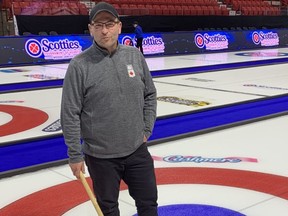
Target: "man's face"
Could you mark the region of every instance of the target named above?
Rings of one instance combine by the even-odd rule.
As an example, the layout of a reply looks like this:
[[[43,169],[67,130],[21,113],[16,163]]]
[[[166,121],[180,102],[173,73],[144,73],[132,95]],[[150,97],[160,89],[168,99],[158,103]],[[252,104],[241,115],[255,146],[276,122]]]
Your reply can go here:
[[[96,16],[92,22],[88,25],[89,29],[91,35],[99,46],[106,49],[111,53],[117,48],[118,38],[118,37],[121,32],[122,27],[122,23],[116,18],[111,14],[109,12],[105,12],[103,11],[96,15]]]

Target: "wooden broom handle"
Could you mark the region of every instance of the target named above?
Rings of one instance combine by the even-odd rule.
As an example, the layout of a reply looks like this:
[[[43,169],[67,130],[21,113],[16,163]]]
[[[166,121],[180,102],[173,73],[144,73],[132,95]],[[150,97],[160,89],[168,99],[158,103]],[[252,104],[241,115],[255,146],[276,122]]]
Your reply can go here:
[[[104,216],[100,208],[98,203],[97,202],[96,198],[93,193],[88,183],[87,182],[85,177],[83,173],[82,172],[81,170],[80,173],[80,179],[90,199],[98,215],[99,216]]]

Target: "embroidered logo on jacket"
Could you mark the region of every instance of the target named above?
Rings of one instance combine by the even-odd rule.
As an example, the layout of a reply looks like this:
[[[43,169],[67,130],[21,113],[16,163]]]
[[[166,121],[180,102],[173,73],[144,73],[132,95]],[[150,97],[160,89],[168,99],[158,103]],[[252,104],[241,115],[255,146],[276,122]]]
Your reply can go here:
[[[132,65],[127,65],[127,70],[129,77],[135,77],[135,72]]]

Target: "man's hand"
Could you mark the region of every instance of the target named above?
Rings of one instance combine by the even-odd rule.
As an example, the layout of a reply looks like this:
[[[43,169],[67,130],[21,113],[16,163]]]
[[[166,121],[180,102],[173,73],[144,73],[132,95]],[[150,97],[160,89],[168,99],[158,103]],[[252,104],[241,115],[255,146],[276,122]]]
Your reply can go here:
[[[69,163],[69,165],[71,169],[74,176],[78,179],[80,179],[80,172],[81,170],[84,174],[85,172],[85,170],[84,161],[77,163]]]
[[[147,139],[145,135],[144,134],[143,143],[146,143],[147,141]]]

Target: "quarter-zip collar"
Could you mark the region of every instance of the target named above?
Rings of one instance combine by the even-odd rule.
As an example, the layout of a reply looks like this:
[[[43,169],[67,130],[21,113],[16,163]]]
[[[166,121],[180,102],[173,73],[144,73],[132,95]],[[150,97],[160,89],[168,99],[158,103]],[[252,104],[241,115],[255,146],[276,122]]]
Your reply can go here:
[[[108,50],[98,45],[95,41],[94,39],[93,41],[93,47],[98,50],[105,56],[107,56],[107,55],[111,57],[116,53],[120,46],[119,47],[119,42],[117,42],[117,46],[115,50],[111,53],[108,52]]]

